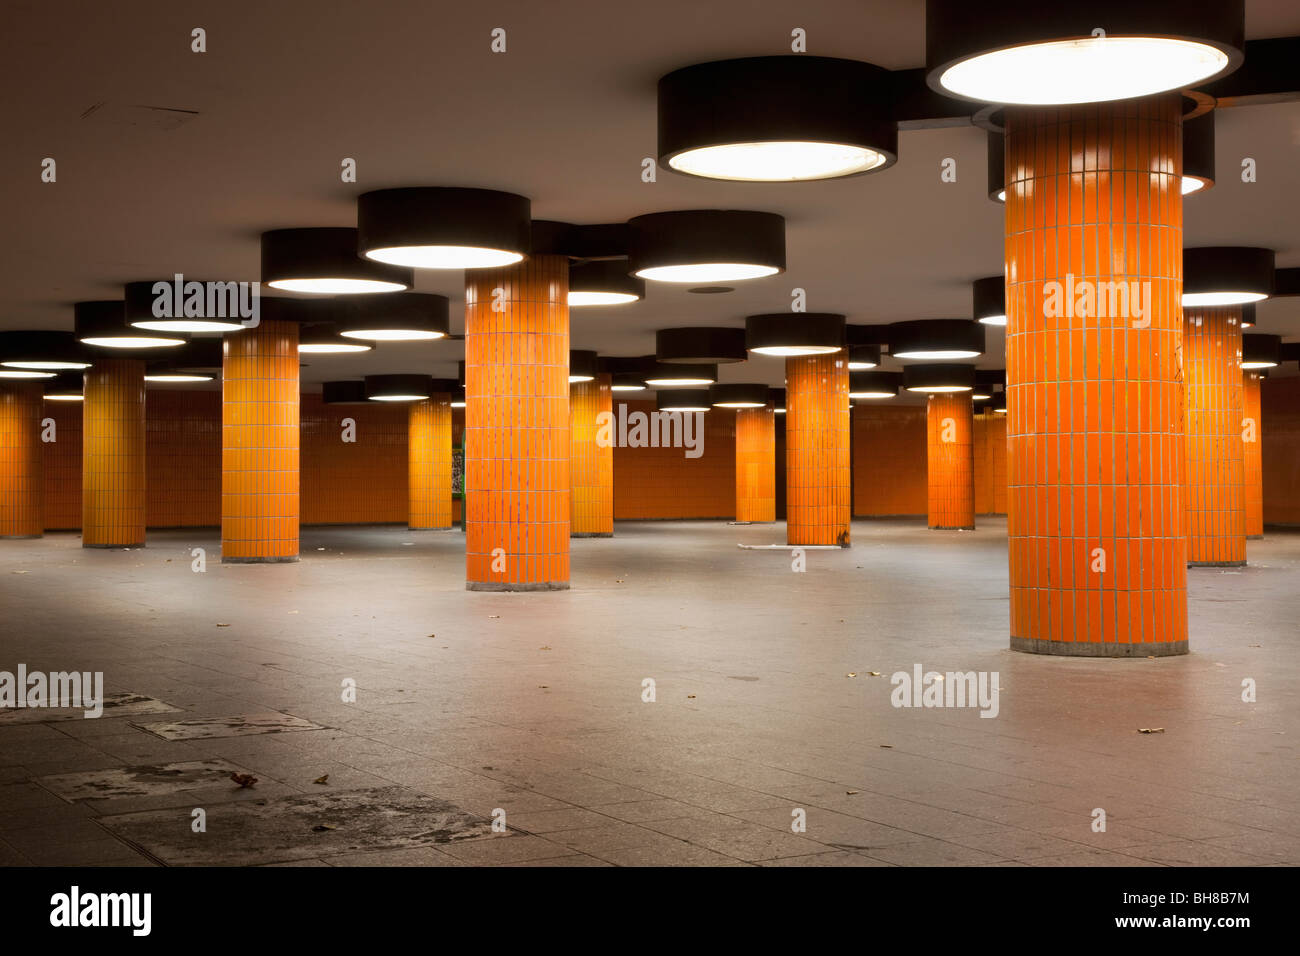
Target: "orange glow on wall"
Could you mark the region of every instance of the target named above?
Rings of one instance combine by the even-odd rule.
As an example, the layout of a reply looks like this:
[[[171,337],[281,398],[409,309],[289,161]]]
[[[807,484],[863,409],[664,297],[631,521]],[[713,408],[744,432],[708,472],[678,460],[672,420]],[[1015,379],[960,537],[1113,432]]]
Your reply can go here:
[[[985,411],[974,416],[974,452],[975,514],[980,515],[1005,515],[1007,483],[1006,466],[1006,415]]]
[[[1300,377],[1265,379],[1261,385],[1261,458],[1263,475],[1264,525],[1300,526],[1300,494],[1295,493],[1300,484]]]
[[[1264,532],[1263,498],[1261,378],[1256,371],[1246,370],[1242,372],[1243,382],[1243,417],[1241,425],[1243,448],[1243,474],[1245,517],[1245,533],[1248,538],[1261,538]]]
[[[713,409],[700,415],[704,429],[698,458],[687,458],[683,448],[616,446],[613,458],[615,519],[621,520],[727,519],[735,516],[735,413],[727,409]],[[630,416],[639,411],[648,416],[656,411],[655,401],[626,401],[620,398],[614,404],[615,414]]]
[[[735,452],[736,460],[735,509],[737,521],[762,523],[775,521],[776,462],[775,457],[775,413],[770,403],[766,408],[742,408],[735,411]]]
[[[937,394],[929,396],[927,404],[927,450],[928,526],[934,530],[973,530],[975,509],[973,425],[973,410],[970,394]]]
[[[570,479],[568,261],[561,256],[537,255],[520,264],[500,269],[477,269],[466,274],[466,428],[467,588],[474,590],[567,589],[569,581]]]
[[[145,543],[146,502],[144,361],[132,359],[97,359],[84,375],[82,485],[82,547],[142,547]]]
[[[296,561],[299,547],[299,452],[300,448],[298,326],[291,322],[263,320],[258,326],[224,336],[222,431],[222,562],[250,563]]]
[[[0,538],[25,538],[40,537],[44,530],[44,454],[41,437],[41,424],[43,401],[41,384],[37,382],[11,382],[0,384]]]
[[[1037,652],[1097,656],[1145,656],[1187,652],[1184,396],[1179,354],[1182,329],[1181,99],[1176,93],[1153,97],[1056,108],[1006,109],[1006,222],[1009,534],[1012,648]],[[1065,310],[1062,291],[1082,280],[1095,284],[1092,308]],[[1105,283],[1129,282],[1130,307],[1112,307]]]
[[[786,418],[787,542],[792,545],[839,545],[846,548],[850,543],[850,504],[851,464],[847,357],[843,351],[824,355],[786,358],[787,413]]]
[[[927,440],[926,407],[896,404],[874,404],[863,402],[852,408],[853,435],[854,515],[868,517],[925,516],[927,509]]]
[[[218,391],[153,388],[148,390],[146,405],[146,520],[149,528],[218,527],[221,518],[221,395]]]
[[[570,384],[571,462],[571,535],[576,537],[609,536],[613,533],[613,440],[598,442],[598,415],[612,415],[611,375],[599,374],[593,381]]]
[[[1246,564],[1244,457],[1242,434],[1243,402],[1242,384],[1240,307],[1184,309],[1183,363],[1186,393],[1186,437],[1188,562],[1193,566],[1237,566]]]
[[[412,403],[409,409],[408,428],[408,496],[409,504],[408,527],[414,530],[446,529],[452,526],[452,459],[450,394],[437,394],[424,401]]]

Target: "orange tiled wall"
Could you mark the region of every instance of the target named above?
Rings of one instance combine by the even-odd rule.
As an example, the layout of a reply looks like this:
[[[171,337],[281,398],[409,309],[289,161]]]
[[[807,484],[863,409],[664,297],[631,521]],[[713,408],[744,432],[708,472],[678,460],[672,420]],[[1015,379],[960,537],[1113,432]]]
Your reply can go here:
[[[291,322],[263,321],[259,326],[224,336],[222,446],[222,561],[267,562],[296,560],[299,546],[299,470],[300,452],[298,326]]]
[[[977,515],[1004,515],[1006,511],[1006,416],[987,410],[974,416],[974,453],[975,509]]]
[[[1242,373],[1243,383],[1243,418],[1242,422],[1244,499],[1245,507],[1245,533],[1250,539],[1263,536],[1263,478],[1261,454],[1262,443],[1261,424],[1261,379],[1257,372],[1245,369]]]
[[[465,349],[466,397],[467,588],[525,590],[569,587],[570,475],[568,261],[560,256],[538,255],[510,268],[471,270],[466,277]]]
[[[1175,93],[1153,97],[1058,108],[1006,109],[1006,222],[1009,533],[1012,648],[1049,653],[1126,656],[1185,652],[1187,635],[1184,399],[1179,349],[1182,332],[1181,98]],[[1067,283],[1069,276],[1094,282],[1149,282],[1144,317],[1094,313],[1083,316],[1049,314],[1046,282]]]
[[[1195,566],[1242,565],[1246,560],[1244,453],[1241,431],[1243,414],[1240,307],[1186,309],[1184,313],[1183,361],[1186,393],[1186,437],[1188,562]]]
[[[597,442],[599,415],[612,413],[611,376],[601,373],[593,381],[573,383],[570,387],[571,453],[571,534],[575,536],[607,536],[613,534],[613,440]]]
[[[44,443],[45,526],[47,531],[62,530],[81,530],[82,436],[82,402],[45,401],[42,419],[53,419],[55,426],[53,442]]]
[[[700,458],[686,458],[682,448],[614,447],[614,517],[620,520],[730,518],[735,516],[735,414],[728,409],[713,409],[703,414],[704,431]],[[638,411],[649,415],[655,411],[655,402],[617,400],[613,402],[616,415],[620,414],[619,406],[626,406],[626,415]]]
[[[132,547],[145,545],[146,516],[145,415],[144,361],[132,359],[97,359],[84,375],[82,481],[82,547]]]
[[[319,392],[301,395],[301,503],[303,524],[408,523],[408,407],[404,404],[324,405]],[[355,442],[344,442],[344,419],[353,420]]]
[[[1261,385],[1261,448],[1263,479],[1263,519],[1266,524],[1300,526],[1300,442],[1300,377],[1266,379]]]
[[[736,478],[735,495],[736,521],[771,522],[775,520],[776,459],[775,454],[775,414],[770,403],[766,408],[737,409],[735,415]]]
[[[408,468],[408,527],[414,530],[445,529],[452,525],[452,460],[450,395],[436,393],[427,400],[411,403],[408,414],[407,464]]]
[[[925,406],[873,404],[863,402],[853,407],[854,514],[861,516],[924,516],[927,512],[927,431]]]
[[[786,358],[787,412],[786,416],[787,538],[788,544],[850,545],[851,487],[850,422],[847,357],[843,351],[826,355]]]
[[[40,382],[0,382],[0,537],[38,537],[44,531],[44,458],[41,439],[42,387]]]
[[[927,448],[928,524],[931,529],[942,530],[974,529],[975,499],[973,428],[973,411],[970,394],[935,394],[928,397],[927,406]]]
[[[220,525],[221,459],[221,392],[156,388],[150,388],[146,400],[146,516],[149,527],[214,527]]]

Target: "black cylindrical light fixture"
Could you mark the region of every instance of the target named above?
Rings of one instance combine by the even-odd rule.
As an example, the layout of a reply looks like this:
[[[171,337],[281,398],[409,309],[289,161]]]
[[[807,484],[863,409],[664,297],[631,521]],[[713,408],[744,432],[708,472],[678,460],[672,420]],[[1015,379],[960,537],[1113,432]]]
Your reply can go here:
[[[84,377],[83,373],[63,372],[46,381],[44,385],[43,395],[44,399],[52,401],[83,401]]]
[[[1183,149],[1183,167],[1181,191],[1184,196],[1212,187],[1215,181],[1215,109],[1184,121],[1182,125]]]
[[[322,386],[322,395],[324,404],[331,405],[366,404],[369,402],[366,390],[366,383],[361,380],[340,380],[324,382]]]
[[[414,292],[401,292],[381,295],[359,296],[342,303],[338,318],[339,334],[346,338],[380,342],[442,339],[449,334],[449,303],[446,297],[430,293]]]
[[[625,258],[573,263],[570,267],[568,301],[569,307],[606,306],[632,303],[645,298],[645,281],[628,273],[628,262]]]
[[[985,331],[983,326],[973,320],[955,319],[939,319],[901,322],[890,325],[890,353],[894,358],[937,361],[978,357],[985,351]]]
[[[856,175],[886,168],[897,160],[898,132],[892,111],[893,89],[891,72],[865,62],[800,54],[743,58],[697,64],[663,75],[658,84],[658,143],[660,164],[679,172],[712,179],[751,182],[809,181]]]
[[[209,354],[198,354],[193,347],[196,343],[192,341],[181,348],[169,350],[165,357],[147,362],[144,377],[145,382],[159,384],[186,384],[213,381],[221,372],[221,359],[219,353],[216,358],[216,367],[200,367],[199,363],[211,363],[213,357]],[[216,344],[220,347],[220,339],[205,340],[204,344]]]
[[[687,327],[663,329],[656,331],[656,357],[658,361],[679,364],[725,364],[746,361],[747,355],[744,329],[720,327]]]
[[[879,345],[848,345],[849,354],[848,367],[849,371],[859,371],[872,369],[878,367],[881,361],[881,349]]]
[[[125,316],[127,324],[135,328],[152,331],[190,333],[238,331],[244,327],[241,307],[251,308],[256,283],[222,282],[186,280],[178,276],[171,279],[130,282],[124,285]]]
[[[340,333],[339,326],[336,322],[319,322],[303,326],[299,334],[298,350],[300,354],[343,354],[370,351],[374,346],[361,340],[344,338]]]
[[[1281,337],[1277,335],[1251,333],[1242,336],[1242,355],[1241,368],[1246,369],[1259,369],[1275,367],[1281,363]]]
[[[264,284],[283,291],[326,295],[394,292],[409,288],[415,283],[411,270],[360,258],[357,251],[358,229],[346,227],[276,229],[264,232],[261,238],[261,277]]]
[[[785,414],[787,410],[786,403],[786,388],[772,388],[770,391],[770,398],[775,414]]]
[[[155,332],[134,328],[126,324],[124,302],[120,300],[95,300],[79,302],[74,305],[74,326],[77,339],[84,345],[100,348],[135,350],[177,347],[185,344],[189,340],[185,334],[173,332]]]
[[[830,313],[802,313],[784,312],[760,314],[747,317],[745,332],[748,351],[771,356],[804,356],[834,353],[845,347],[845,315]]]
[[[1294,343],[1281,343],[1279,350],[1279,362],[1300,362],[1300,342]]]
[[[1275,253],[1270,249],[1253,247],[1215,246],[1186,248],[1183,252],[1183,285],[1182,306],[1187,307],[1209,307],[1251,303],[1266,299],[1273,293]]]
[[[950,364],[910,365],[903,370],[903,386],[907,391],[927,393],[956,393],[973,391],[976,384],[975,367],[970,365]]]
[[[865,371],[849,372],[849,398],[864,400],[873,399],[886,399],[896,397],[902,384],[903,375],[897,372],[873,370]]]
[[[1045,4],[1038,0],[1000,0],[996,9],[962,0],[926,0],[927,81],[934,90],[945,95],[986,102],[1025,105],[1062,105],[1126,99],[1197,86],[1238,67],[1244,59],[1244,0],[1193,2],[1186,0],[1097,0],[1085,6]]]
[[[675,283],[703,283],[744,280],[774,275],[784,271],[786,265],[784,217],[771,213],[735,210],[687,210],[643,215],[629,220],[629,271],[640,278]]]
[[[1007,322],[1005,299],[1005,278],[999,275],[975,280],[972,284],[973,318],[981,324],[996,326],[1005,326]]]
[[[744,383],[717,383],[708,388],[708,399],[711,406],[737,409],[746,408],[762,408],[768,406],[770,387],[762,384]]]
[[[531,203],[525,196],[495,190],[446,187],[413,187],[376,190],[362,194],[358,200],[358,252],[367,259],[406,267],[436,269],[466,269],[500,267],[522,261],[531,251]]]
[[[1005,389],[1006,379],[1005,370],[997,369],[976,369],[975,376],[976,386],[971,397],[976,400],[992,398],[998,391]]]
[[[224,360],[223,338],[218,337],[192,338],[186,345],[167,355],[167,361],[179,371],[220,374],[223,368]]]
[[[989,199],[1001,203],[1005,202],[1006,196],[1005,153],[1005,134],[989,130],[987,134],[987,190]]]
[[[699,412],[708,411],[711,406],[709,399],[709,390],[701,388],[687,389],[665,389],[656,393],[656,407],[658,411],[675,412]]]
[[[598,373],[598,353],[591,350],[571,350],[569,354],[569,367],[568,382],[572,384],[593,381]]]
[[[73,332],[53,330],[13,330],[0,332],[0,368],[16,371],[57,372],[57,371],[88,368],[92,363]]]
[[[364,380],[365,393],[367,398],[374,401],[397,402],[425,400],[434,392],[432,376],[418,374],[381,374],[366,376]]]
[[[1256,304],[1245,304],[1241,307],[1242,311],[1241,321],[1240,325],[1243,330],[1254,327],[1257,321],[1256,314]]]
[[[652,387],[679,388],[683,387],[711,385],[717,381],[717,366],[713,364],[688,364],[666,363],[655,361],[648,364],[643,374],[645,383]]]
[[[602,356],[598,362],[599,371],[611,375],[611,390],[617,392],[643,391],[646,387],[645,380],[646,371],[654,357],[618,357]]]

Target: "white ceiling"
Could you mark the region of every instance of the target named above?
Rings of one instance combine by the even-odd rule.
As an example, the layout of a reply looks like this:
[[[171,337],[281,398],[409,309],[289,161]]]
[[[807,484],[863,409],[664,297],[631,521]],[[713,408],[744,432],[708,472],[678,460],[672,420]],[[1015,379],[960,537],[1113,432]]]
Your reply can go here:
[[[653,283],[647,300],[632,307],[572,311],[572,345],[617,355],[651,352],[655,328],[679,325],[738,325],[748,313],[788,309],[791,287],[807,289],[809,310],[842,312],[861,324],[970,314],[969,280],[1001,271],[1002,210],[985,196],[985,133],[973,127],[903,132],[898,165],[882,173],[848,180],[786,185],[722,183],[662,173],[655,185],[640,182],[640,160],[655,153],[655,80],[669,69],[711,59],[786,52],[793,27],[807,30],[808,53],[862,59],[895,69],[924,65],[924,0],[829,0],[801,6],[770,0],[660,0],[652,5],[582,0],[499,0],[496,4],[319,0],[205,3],[156,0],[95,4],[65,0],[9,0],[0,45],[4,149],[0,157],[0,202],[6,225],[5,254],[0,257],[0,328],[70,327],[73,300],[119,296],[121,282],[181,273],[200,278],[255,279],[259,268],[259,233],[268,228],[355,224],[355,196],[364,190],[403,185],[460,185],[507,189],[532,197],[534,217],[580,222],[617,222],[642,212],[699,207],[750,208],[787,216],[788,273],[743,284],[732,294],[704,296]],[[1186,244],[1259,244],[1277,249],[1279,265],[1300,267],[1300,102],[1225,109],[1218,114],[1218,186],[1186,202]],[[387,346],[361,357],[310,357],[306,383],[382,371],[454,374],[460,343]],[[1291,0],[1247,0],[1247,37],[1300,35],[1300,5]],[[1300,339],[1300,297],[1264,303],[1259,329]],[[421,272],[417,287],[452,298],[454,331],[461,330],[461,274]],[[781,382],[781,362],[761,359],[723,369],[723,380]],[[138,124],[138,106],[197,112],[173,129]],[[1237,173],[1243,156],[1257,159],[1260,181],[1243,185]],[[357,159],[359,182],[342,184],[338,173],[344,156]],[[58,183],[40,183],[40,161],[57,159]],[[190,53],[190,30],[207,30],[208,53]],[[492,28],[507,29],[507,53],[489,52]],[[990,366],[1001,366],[1002,334],[989,334]],[[940,182],[940,162],[957,159],[958,182]]]

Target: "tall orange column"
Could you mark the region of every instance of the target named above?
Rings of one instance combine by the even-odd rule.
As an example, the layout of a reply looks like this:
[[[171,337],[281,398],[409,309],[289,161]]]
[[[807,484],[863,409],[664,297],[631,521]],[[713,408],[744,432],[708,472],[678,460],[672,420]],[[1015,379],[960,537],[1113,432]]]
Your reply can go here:
[[[83,397],[82,536],[83,548],[144,547],[146,502],[144,361],[135,359],[99,359],[85,372]]]
[[[18,382],[0,383],[0,538],[41,538],[44,529],[43,448],[41,438],[41,421],[43,409],[42,388],[40,382]]]
[[[570,388],[571,464],[571,535],[575,537],[607,537],[613,535],[613,455],[612,426],[607,426],[600,437],[599,416],[604,413],[608,422],[613,414],[610,374],[601,373],[593,381],[573,383]]]
[[[1262,538],[1264,533],[1263,518],[1262,433],[1261,377],[1257,372],[1246,369],[1243,373],[1243,416],[1241,424],[1241,434],[1243,446],[1243,471],[1245,518],[1245,533],[1248,538]]]
[[[934,530],[973,530],[975,525],[973,406],[969,393],[940,393],[929,395],[927,410],[927,457],[928,527]]]
[[[537,255],[515,266],[466,272],[466,419],[466,481],[467,590],[534,590],[569,588],[570,477],[568,261],[563,256]]]
[[[1179,353],[1182,330],[1181,97],[1161,96],[1056,108],[1006,109],[1006,231],[1008,402],[1008,517],[1012,648],[1022,651],[1083,656],[1150,656],[1187,652],[1184,395]]]
[[[786,416],[787,544],[793,545],[829,545],[850,546],[850,491],[851,487],[849,378],[845,351],[828,354],[786,358],[787,411]]]
[[[298,327],[295,322],[263,319],[258,326],[227,335],[224,339],[222,457],[222,561],[228,563],[269,563],[297,561],[299,550],[299,388]]]
[[[1238,566],[1246,564],[1244,457],[1242,434],[1243,403],[1241,310],[1240,307],[1184,309],[1183,360],[1186,392],[1187,506],[1188,563],[1192,566]]]
[[[735,508],[737,522],[766,523],[775,521],[775,414],[771,403],[763,408],[739,408],[735,414]]]
[[[413,403],[409,408],[408,425],[408,527],[412,530],[441,530],[452,528],[452,419],[449,393],[434,393],[429,399]]]

